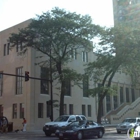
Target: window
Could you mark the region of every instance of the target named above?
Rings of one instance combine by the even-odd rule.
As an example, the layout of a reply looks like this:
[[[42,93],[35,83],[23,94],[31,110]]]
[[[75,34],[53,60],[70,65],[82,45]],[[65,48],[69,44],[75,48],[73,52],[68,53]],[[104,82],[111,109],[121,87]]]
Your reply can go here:
[[[81,121],[81,118],[78,116],[76,116],[76,121]]]
[[[71,49],[70,54],[70,58],[72,58],[76,60],[77,58],[77,53],[76,49]]]
[[[122,104],[124,102],[123,93],[123,87],[120,87],[120,103]]]
[[[74,114],[73,108],[73,104],[69,104],[69,114]]]
[[[82,51],[82,61],[85,62],[85,53],[86,52]]]
[[[88,105],[88,117],[91,117],[91,105]]]
[[[107,111],[108,113],[111,109],[111,100],[109,95],[107,95],[106,98],[106,103]]]
[[[88,97],[88,93],[89,85],[89,79],[87,75],[85,75],[83,79],[83,97]]]
[[[17,104],[13,104],[13,118],[17,118]]]
[[[76,121],[76,118],[74,116],[70,116],[69,119],[69,121]]]
[[[86,114],[85,105],[82,105],[82,114],[86,116]]]
[[[133,87],[131,90],[132,100],[132,102],[135,101],[135,93]]]
[[[20,118],[24,118],[24,104],[22,103],[20,103],[20,111],[19,109],[20,114]]]
[[[38,118],[43,118],[43,103],[38,103]]]
[[[82,120],[86,120],[86,117],[85,116],[81,116]]]
[[[82,61],[84,62],[88,62],[88,52],[82,51]]]
[[[3,88],[3,76],[4,75],[0,74],[0,96],[2,96]]]
[[[85,59],[86,61],[84,62],[88,62],[88,52],[85,52]]]
[[[137,122],[140,123],[140,119],[138,119]]]
[[[9,53],[10,43],[6,44],[4,44],[4,53],[3,51],[4,55],[4,56],[9,55]]]
[[[71,83],[70,79],[66,79],[68,80],[65,80],[64,84],[65,92],[65,96],[71,96]]]
[[[41,94],[49,94],[49,81],[43,80],[42,79],[40,83],[41,85],[40,84],[41,89]],[[47,68],[45,67],[41,67],[41,78],[45,79],[49,79],[49,72]]]
[[[22,51],[22,43],[18,42],[18,43],[16,47],[16,51],[18,52]]]
[[[64,104],[64,113],[66,116],[67,112],[67,106],[68,105]]]
[[[76,61],[77,57],[77,50],[75,48],[73,51],[73,59],[75,59]]]
[[[129,88],[126,88],[126,102],[130,102],[129,95]]]
[[[22,77],[16,77],[16,94],[19,95],[17,94],[22,94],[23,92],[23,86]],[[16,70],[16,75],[21,75],[22,76],[23,71],[22,73],[23,69],[22,67],[18,68]]]
[[[3,116],[3,105],[0,105],[0,116]]]
[[[10,43],[8,43],[7,46],[7,55],[9,55],[9,53]]]
[[[5,57],[6,55],[6,44],[4,44],[4,53],[3,51]]]

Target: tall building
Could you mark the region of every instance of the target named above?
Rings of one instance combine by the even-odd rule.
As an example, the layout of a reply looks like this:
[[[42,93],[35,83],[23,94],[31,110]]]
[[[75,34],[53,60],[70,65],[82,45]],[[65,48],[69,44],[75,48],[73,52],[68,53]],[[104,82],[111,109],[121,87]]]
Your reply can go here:
[[[114,20],[114,25],[120,24],[125,22],[125,24],[128,24],[134,26],[138,26],[140,23],[140,0],[113,0],[113,4]]]

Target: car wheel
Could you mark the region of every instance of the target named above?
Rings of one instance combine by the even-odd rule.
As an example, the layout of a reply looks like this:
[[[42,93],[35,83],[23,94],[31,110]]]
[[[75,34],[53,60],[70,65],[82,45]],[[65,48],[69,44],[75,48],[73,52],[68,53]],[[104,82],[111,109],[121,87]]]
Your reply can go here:
[[[51,132],[45,132],[46,137],[47,136],[51,136]]]
[[[118,131],[117,129],[117,133],[120,134],[121,132],[122,131]]]
[[[102,138],[103,136],[103,131],[101,130],[99,130],[98,134],[98,138]]]
[[[77,139],[80,140],[84,139],[83,138],[83,135],[81,131],[79,131],[77,135]]]

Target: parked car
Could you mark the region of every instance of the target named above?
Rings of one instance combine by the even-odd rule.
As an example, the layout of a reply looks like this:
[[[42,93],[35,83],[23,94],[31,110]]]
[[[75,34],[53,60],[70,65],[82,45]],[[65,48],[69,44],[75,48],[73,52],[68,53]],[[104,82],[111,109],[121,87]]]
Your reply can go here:
[[[140,118],[126,118],[122,123],[118,124],[116,128],[117,132],[117,133],[126,132],[127,134],[127,132],[130,128],[134,127],[140,122]]]
[[[86,117],[83,115],[63,115],[59,117],[55,120],[51,122],[45,123],[44,127],[43,125],[43,130],[46,136],[51,136],[52,133],[56,133],[55,132],[57,128],[62,126],[66,126],[70,123],[74,121],[79,121],[86,120]]]
[[[93,136],[97,136],[98,138],[102,138],[105,132],[104,126],[100,125],[96,123],[91,123],[91,120],[90,122],[88,121],[75,121],[77,122],[72,122],[68,125],[63,127],[59,127],[56,131],[55,135],[56,133],[56,136],[60,139],[58,140],[62,140],[66,138],[66,139],[68,138],[74,140],[81,140],[85,138],[92,138]]]

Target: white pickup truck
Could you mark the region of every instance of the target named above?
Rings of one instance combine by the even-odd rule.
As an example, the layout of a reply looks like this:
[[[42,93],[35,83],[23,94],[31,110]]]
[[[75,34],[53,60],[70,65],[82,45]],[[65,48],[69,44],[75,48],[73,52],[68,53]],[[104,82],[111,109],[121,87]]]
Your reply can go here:
[[[83,115],[61,115],[61,116],[57,118],[57,119],[51,122],[45,123],[44,127],[43,125],[43,130],[46,136],[51,136],[52,133],[56,133],[55,132],[58,127],[66,126],[70,123],[74,121],[78,121],[87,120],[85,116]]]

